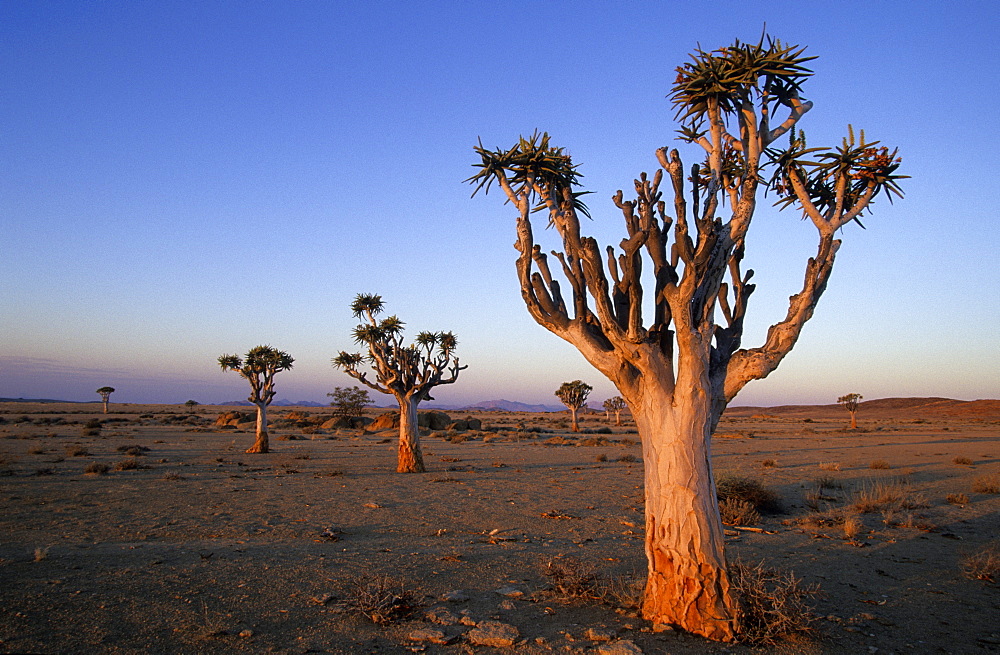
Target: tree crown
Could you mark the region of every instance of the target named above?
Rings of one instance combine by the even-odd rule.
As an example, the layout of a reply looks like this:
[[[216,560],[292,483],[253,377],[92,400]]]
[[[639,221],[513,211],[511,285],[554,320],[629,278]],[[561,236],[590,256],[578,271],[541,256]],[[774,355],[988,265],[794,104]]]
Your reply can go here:
[[[232,354],[225,354],[219,357],[217,361],[223,371],[234,370],[249,382],[251,386],[251,394],[248,400],[256,404],[269,404],[275,395],[274,386],[274,377],[279,372],[292,369],[294,360],[288,353],[267,345],[259,345],[249,350],[244,357]]]
[[[593,388],[580,380],[576,380],[571,382],[565,382],[555,391],[555,395],[569,408],[579,409],[585,405],[588,397]]]

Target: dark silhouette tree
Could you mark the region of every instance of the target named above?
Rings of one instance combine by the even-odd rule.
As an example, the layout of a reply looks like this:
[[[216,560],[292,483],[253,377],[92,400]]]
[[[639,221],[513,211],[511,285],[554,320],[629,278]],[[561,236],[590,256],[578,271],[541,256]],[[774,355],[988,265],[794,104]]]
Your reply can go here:
[[[592,390],[591,386],[579,380],[569,382],[565,382],[556,390],[555,394],[570,411],[571,415],[573,432],[579,432],[578,417],[578,413],[581,408],[586,406],[587,400],[589,395]]]
[[[223,355],[218,358],[218,362],[223,371],[232,370],[237,372],[248,381],[251,387],[251,393],[247,400],[257,406],[256,441],[245,453],[269,453],[269,444],[267,428],[267,407],[275,397],[274,382],[275,374],[292,368],[294,360],[289,354],[267,345],[261,345],[252,349],[242,358],[236,355]]]
[[[95,391],[101,396],[103,405],[103,413],[107,414],[108,410],[109,400],[111,393],[115,392],[115,388],[108,386],[103,386]]]
[[[400,435],[398,447],[397,473],[425,472],[417,423],[417,407],[420,402],[433,399],[429,393],[434,386],[454,383],[465,366],[460,366],[456,355],[457,339],[451,332],[419,332],[411,345],[404,345],[402,333],[404,324],[396,315],[377,320],[384,308],[381,295],[358,294],[350,307],[354,316],[362,321],[353,331],[355,342],[364,345],[368,351],[367,355],[342,351],[332,360],[332,364],[374,391],[394,396],[400,406]],[[368,364],[376,376],[374,381],[368,380],[368,374],[358,367]]]
[[[524,302],[535,321],[570,343],[616,385],[635,419],[644,449],[647,576],[642,609],[643,617],[721,641],[735,640],[740,630],[740,606],[729,575],[711,465],[710,438],[726,406],[748,382],[768,376],[790,352],[826,288],[841,241],[835,234],[850,222],[857,222],[880,194],[900,196],[897,153],[850,131],[839,148],[810,148],[796,126],[814,105],[801,97],[803,83],[811,74],[803,48],[764,37],[757,43],[739,43],[710,52],[699,49],[678,70],[670,96],[676,108],[680,140],[701,149],[694,164],[686,169],[678,151],[662,147],[655,152],[660,168],[635,180],[632,199],[620,191],[612,199],[624,217],[627,235],[616,248],[601,249],[596,240],[581,233],[581,216],[590,216],[579,186],[581,172],[565,151],[551,144],[547,133],[522,138],[511,149],[476,148],[478,171],[469,180],[481,191],[496,183],[517,212],[517,270]],[[791,297],[785,317],[772,325],[762,346],[742,348],[744,320],[752,290],[751,271],[741,269],[749,231],[761,193],[771,192],[779,208],[793,207],[812,223],[819,237],[816,253],[806,261],[802,289]],[[535,238],[531,216],[541,211],[562,239],[555,272]],[[565,296],[558,272],[568,283]],[[775,147],[785,137],[787,147]]]
[[[852,393],[838,398],[837,402],[843,405],[850,414],[850,429],[857,429],[856,416],[860,402],[864,396],[856,393]]]
[[[620,396],[615,396],[604,401],[603,406],[607,413],[613,412],[615,415],[615,426],[621,426],[621,413],[627,406],[625,400]]]

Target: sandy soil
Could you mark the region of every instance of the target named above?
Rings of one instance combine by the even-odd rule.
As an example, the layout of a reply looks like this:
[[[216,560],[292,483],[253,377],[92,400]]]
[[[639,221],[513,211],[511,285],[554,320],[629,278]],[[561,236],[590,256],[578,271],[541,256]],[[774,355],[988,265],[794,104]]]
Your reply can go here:
[[[564,415],[477,413],[487,431],[466,432],[463,443],[441,431],[424,437],[426,475],[396,475],[392,434],[340,429],[305,435],[296,426],[273,429],[271,455],[246,455],[253,430],[221,430],[212,425],[221,408],[169,406],[114,405],[106,417],[96,405],[6,403],[0,411],[0,652],[85,653],[341,653],[596,652],[602,643],[589,637],[629,640],[647,653],[775,652],[715,643],[675,632],[655,633],[626,606],[561,598],[552,592],[543,567],[552,559],[578,558],[608,576],[642,575],[645,563],[642,547],[642,467],[636,433],[628,424],[607,434],[592,433],[607,424],[603,415],[585,418],[583,435],[570,435]],[[859,415],[860,431],[845,431],[847,415],[818,408],[791,415],[739,410],[724,419],[715,442],[715,468],[757,477],[779,494],[785,511],[763,517],[756,530],[728,529],[729,556],[792,572],[823,590],[815,600],[816,634],[776,650],[818,653],[1000,653],[1000,587],[963,576],[961,561],[1000,537],[1000,494],[973,490],[1000,483],[1000,415],[916,417],[901,410]],[[407,618],[382,626],[344,608],[350,578],[391,575],[412,590],[417,607]],[[833,520],[874,480],[898,482],[906,507],[860,514],[861,527],[851,540]],[[433,624],[425,614],[441,606],[469,624],[493,619],[516,627],[521,637],[511,649],[470,646],[465,624]],[[418,628],[437,628],[454,640],[447,646],[409,639]],[[144,468],[115,471],[129,447],[143,447],[134,458]],[[94,418],[105,421],[98,434],[85,436],[83,424]],[[83,473],[94,462],[113,467],[104,475]],[[467,600],[443,601],[441,596],[458,589]],[[946,500],[952,494],[966,494],[959,504]]]

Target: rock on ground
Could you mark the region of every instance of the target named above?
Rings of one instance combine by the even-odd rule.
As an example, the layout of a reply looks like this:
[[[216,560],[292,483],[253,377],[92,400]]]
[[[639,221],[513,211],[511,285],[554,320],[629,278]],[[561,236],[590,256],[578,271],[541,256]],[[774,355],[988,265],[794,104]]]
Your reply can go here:
[[[477,645],[500,647],[506,647],[513,646],[520,635],[516,627],[512,625],[494,621],[482,621],[478,626],[467,633],[467,637],[472,644]]]

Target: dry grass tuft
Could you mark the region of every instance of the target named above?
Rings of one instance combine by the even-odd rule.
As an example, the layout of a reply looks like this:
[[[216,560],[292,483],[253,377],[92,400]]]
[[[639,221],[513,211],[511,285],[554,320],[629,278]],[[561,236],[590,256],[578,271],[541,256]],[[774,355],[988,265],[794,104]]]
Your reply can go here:
[[[382,625],[389,624],[406,617],[416,608],[415,594],[404,581],[387,575],[360,575],[348,579],[346,584],[347,588],[344,604],[347,609],[357,611],[375,623]]]
[[[720,503],[727,500],[741,500],[750,504],[755,510],[765,512],[777,512],[781,510],[780,500],[777,494],[771,489],[766,487],[759,479],[749,476],[736,473],[724,473],[719,475],[716,481],[717,493]]]
[[[851,514],[844,517],[843,526],[843,530],[845,538],[853,541],[864,531],[864,524],[859,515]]]
[[[866,482],[852,494],[851,508],[860,513],[873,513],[886,510],[894,511],[924,508],[929,504],[924,496],[914,491],[910,485],[903,480],[895,479],[873,479]]]
[[[49,547],[36,547],[34,550],[34,562],[40,562],[48,559],[49,553]]]
[[[840,471],[841,465],[839,462],[823,462],[819,463],[820,470],[833,471]]]
[[[813,633],[816,619],[807,600],[820,592],[817,585],[806,586],[793,573],[784,573],[767,568],[763,564],[749,565],[738,560],[730,565],[731,580],[739,596],[742,610],[742,620],[739,629],[739,639],[746,643],[763,646],[775,645],[787,637]]]
[[[98,475],[105,475],[109,471],[109,467],[107,464],[100,462],[91,462],[85,467],[84,472],[85,474]]]
[[[978,551],[962,557],[960,564],[964,575],[972,579],[995,582],[1000,575],[1000,542],[993,542],[984,546]]]
[[[1000,493],[1000,476],[995,474],[978,476],[973,482],[972,487],[972,492],[987,494],[996,494]]]
[[[113,471],[123,471],[149,469],[150,467],[141,463],[136,459],[131,457],[119,461],[114,464],[112,468]]]
[[[640,461],[638,457],[632,454],[623,454],[617,458],[617,461],[620,462],[632,463]]]
[[[83,447],[78,445],[67,445],[65,449],[67,456],[74,457],[86,457],[91,454]]]
[[[969,497],[964,493],[951,493],[946,496],[946,500],[949,504],[963,506],[969,503]]]
[[[753,504],[745,500],[737,498],[726,498],[719,503],[719,508],[722,521],[725,525],[740,526],[753,526],[760,522],[760,515]]]
[[[602,596],[598,588],[598,578],[595,565],[571,556],[548,560],[543,569],[543,574],[549,579],[554,593],[564,598],[585,599],[598,599]]]
[[[961,456],[953,458],[952,462],[957,465],[962,465],[969,466],[973,465],[973,460],[967,457]]]
[[[892,468],[890,464],[886,460],[878,459],[870,462],[869,467],[870,469],[879,470],[888,470]]]
[[[775,459],[766,459],[762,461],[762,467],[767,468],[774,468],[778,465]]]

